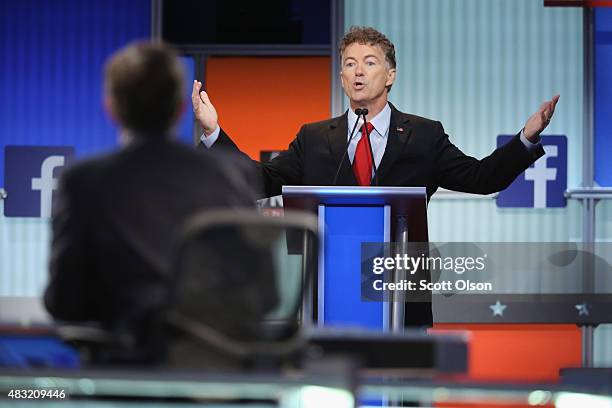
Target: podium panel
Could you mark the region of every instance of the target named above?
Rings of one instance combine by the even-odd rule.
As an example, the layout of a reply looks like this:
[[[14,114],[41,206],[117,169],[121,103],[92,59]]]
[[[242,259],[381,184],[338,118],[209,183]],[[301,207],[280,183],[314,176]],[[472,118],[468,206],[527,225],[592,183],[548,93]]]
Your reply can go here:
[[[319,219],[324,220],[322,233],[323,239],[323,263],[319,269],[319,278],[318,293],[319,299],[318,324],[328,326],[356,326],[378,330],[388,330],[388,306],[382,302],[367,302],[361,300],[361,242],[389,242],[389,206],[320,206],[319,208]]]
[[[362,301],[361,242],[428,242],[426,209],[427,199],[425,187],[372,187],[350,186],[283,186],[283,202],[285,207],[308,211],[318,214],[320,242],[316,291],[307,291],[306,298],[316,298],[316,306],[311,309],[307,301],[310,310],[316,310],[316,321],[318,325],[333,326],[351,326],[383,331],[402,331],[406,324],[421,326],[431,325],[431,303],[419,305],[415,303],[410,305],[411,311],[415,311],[413,320],[410,315],[405,319],[404,308],[405,299],[395,296],[387,301]]]

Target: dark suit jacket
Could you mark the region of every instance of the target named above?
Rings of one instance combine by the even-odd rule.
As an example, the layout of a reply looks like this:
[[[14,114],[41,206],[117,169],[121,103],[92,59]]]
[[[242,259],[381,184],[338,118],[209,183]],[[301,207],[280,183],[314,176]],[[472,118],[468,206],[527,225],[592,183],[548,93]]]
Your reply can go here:
[[[457,191],[480,194],[487,194],[503,190],[523,171],[545,153],[541,146],[530,154],[517,135],[509,142],[481,160],[466,155],[451,143],[440,122],[401,112],[391,105],[392,110],[387,145],[378,170],[378,181],[380,186],[426,186],[428,200],[439,187]],[[281,194],[282,185],[333,185],[334,177],[347,145],[348,126],[347,113],[341,116],[327,120],[302,126],[296,138],[292,141],[287,150],[268,162],[260,164],[267,197]],[[357,185],[347,154],[343,160],[336,185]],[[415,320],[407,323],[411,325],[431,325],[431,306],[424,305],[422,312],[413,313]],[[238,149],[227,134],[221,130],[219,138],[211,149]],[[416,305],[410,305],[414,312]]]
[[[505,145],[497,149],[490,155],[480,160],[466,155],[451,143],[440,122],[401,112],[391,105],[392,111],[388,139],[384,155],[378,169],[379,186],[426,186],[428,198],[440,187],[457,191],[480,194],[489,194],[503,190],[523,171],[545,153],[541,146],[529,154],[518,135]],[[332,185],[336,171],[346,148],[348,129],[347,113],[341,116],[323,121],[304,125],[286,151],[268,162],[261,164],[266,196],[280,195],[282,185]],[[357,185],[347,154],[343,161],[336,185]],[[217,149],[222,148],[239,149],[222,129],[219,138],[212,148]]]
[[[218,207],[254,207],[257,183],[253,179],[254,172],[246,169],[244,160],[197,151],[169,139],[156,137],[149,140],[139,140],[112,154],[81,162],[63,172],[55,199],[52,224],[53,232],[50,268],[50,279],[44,298],[47,309],[55,318],[71,321],[97,321],[110,330],[133,329],[139,331],[138,325],[144,322],[147,314],[165,302],[171,278],[170,261],[175,235],[187,217],[203,209]]]

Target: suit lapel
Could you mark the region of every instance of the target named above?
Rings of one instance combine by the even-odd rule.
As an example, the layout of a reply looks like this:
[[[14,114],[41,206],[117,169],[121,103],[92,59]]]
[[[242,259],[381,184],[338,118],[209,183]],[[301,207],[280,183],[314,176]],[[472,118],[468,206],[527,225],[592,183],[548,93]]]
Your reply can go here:
[[[330,145],[330,149],[336,166],[334,170],[337,170],[337,167],[341,160],[343,160],[337,180],[335,185],[357,185],[357,182],[353,173],[348,154],[343,154],[346,150],[348,139],[348,125],[347,112],[343,115],[335,119],[330,125],[328,136],[328,140]]]
[[[400,112],[391,104],[390,105],[392,110],[387,143],[383,157],[377,171],[378,175],[379,184],[384,185],[384,178],[400,155],[403,150],[412,130],[407,115]]]

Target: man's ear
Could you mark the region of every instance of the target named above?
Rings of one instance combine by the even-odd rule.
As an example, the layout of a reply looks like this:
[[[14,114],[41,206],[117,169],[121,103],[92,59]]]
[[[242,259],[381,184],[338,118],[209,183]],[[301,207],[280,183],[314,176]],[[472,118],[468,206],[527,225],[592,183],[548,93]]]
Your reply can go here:
[[[104,95],[103,102],[104,109],[106,113],[113,123],[118,123],[118,119],[116,113],[114,105],[112,98],[108,95]]]
[[[340,74],[341,85],[343,89],[347,89],[345,87],[344,79],[343,78],[342,71],[340,71],[340,72],[339,76]]]
[[[396,76],[396,69],[392,68],[388,70],[387,76],[387,80],[385,84],[386,86],[390,86],[394,83]]]

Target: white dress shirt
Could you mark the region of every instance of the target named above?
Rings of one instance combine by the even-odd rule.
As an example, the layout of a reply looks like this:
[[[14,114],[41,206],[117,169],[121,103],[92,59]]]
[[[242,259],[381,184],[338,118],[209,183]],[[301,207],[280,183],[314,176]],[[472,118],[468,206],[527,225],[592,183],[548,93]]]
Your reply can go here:
[[[384,154],[387,142],[391,116],[391,110],[389,104],[386,104],[382,111],[375,116],[370,121],[374,128],[370,135],[370,139],[374,161],[374,165],[378,168]],[[353,163],[354,158],[357,145],[362,136],[363,116],[358,117],[353,110],[348,110],[348,119],[347,142],[350,137],[350,133],[357,120],[358,122],[355,132],[348,148],[349,162]]]

